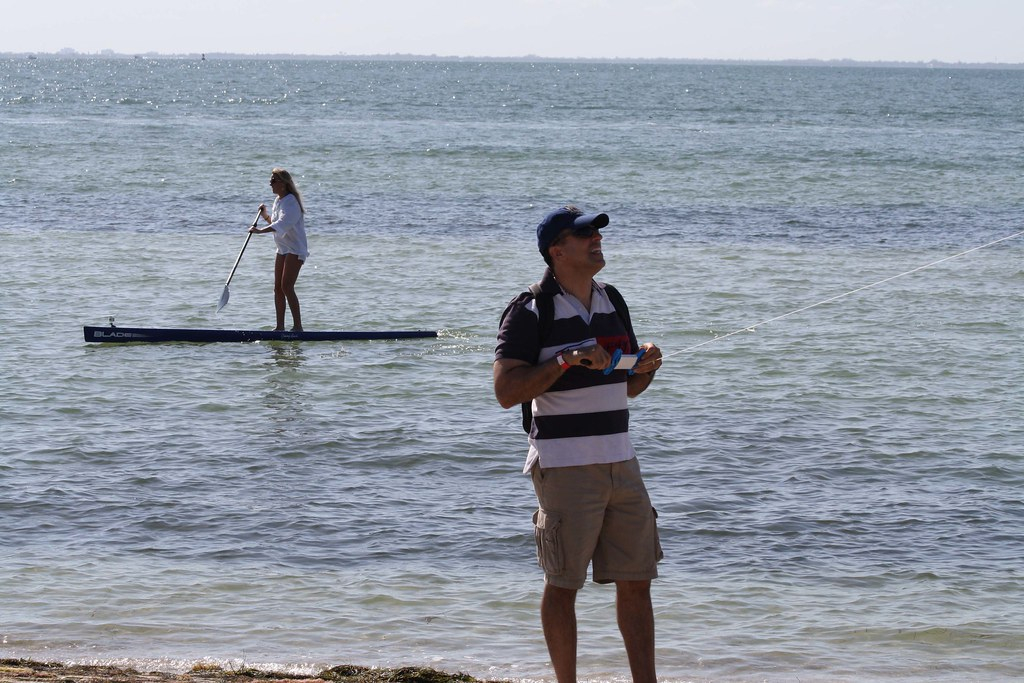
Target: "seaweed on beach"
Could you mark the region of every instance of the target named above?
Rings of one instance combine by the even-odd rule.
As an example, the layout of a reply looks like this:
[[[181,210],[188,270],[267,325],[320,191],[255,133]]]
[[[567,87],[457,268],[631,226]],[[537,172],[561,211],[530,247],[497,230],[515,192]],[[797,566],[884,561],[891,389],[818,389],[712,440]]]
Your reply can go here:
[[[327,681],[335,681],[341,683],[474,683],[478,680],[466,674],[451,674],[428,668],[410,667],[405,667],[394,669],[377,669],[347,665],[342,665],[321,672],[318,677]]]
[[[413,667],[389,668],[376,668],[351,665],[341,665],[326,669],[313,677],[249,668],[227,669],[211,665],[198,665],[188,672],[179,674],[160,672],[140,672],[134,669],[101,665],[86,665],[38,662],[21,659],[0,659],[0,683],[98,683],[102,682],[121,683],[253,683],[287,681],[325,681],[329,683],[499,683],[494,681],[484,682],[462,673],[453,674],[429,668]]]

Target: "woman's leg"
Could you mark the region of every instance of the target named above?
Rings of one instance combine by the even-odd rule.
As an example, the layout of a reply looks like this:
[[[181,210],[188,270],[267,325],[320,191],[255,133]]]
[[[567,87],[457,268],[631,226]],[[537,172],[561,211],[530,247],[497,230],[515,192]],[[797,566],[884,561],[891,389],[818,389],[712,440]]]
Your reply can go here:
[[[275,303],[277,314],[278,329],[284,329],[284,317],[285,301],[291,312],[293,321],[293,330],[302,331],[302,325],[299,300],[295,291],[295,284],[301,268],[304,262],[294,254],[279,255],[275,264]]]
[[[285,255],[277,254],[275,262],[274,293],[276,316],[276,325],[275,330],[281,331],[285,330],[284,323],[286,300],[283,284],[283,279],[285,263]]]

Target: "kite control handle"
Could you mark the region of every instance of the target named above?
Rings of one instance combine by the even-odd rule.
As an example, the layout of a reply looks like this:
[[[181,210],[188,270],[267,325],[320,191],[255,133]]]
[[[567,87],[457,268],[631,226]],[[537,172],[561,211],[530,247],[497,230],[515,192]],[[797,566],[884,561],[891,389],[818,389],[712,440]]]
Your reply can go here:
[[[616,370],[627,370],[629,375],[635,374],[635,367],[643,356],[647,349],[642,349],[636,354],[623,354],[622,349],[616,349],[613,354],[611,363],[607,368],[603,370],[603,374],[607,375]]]

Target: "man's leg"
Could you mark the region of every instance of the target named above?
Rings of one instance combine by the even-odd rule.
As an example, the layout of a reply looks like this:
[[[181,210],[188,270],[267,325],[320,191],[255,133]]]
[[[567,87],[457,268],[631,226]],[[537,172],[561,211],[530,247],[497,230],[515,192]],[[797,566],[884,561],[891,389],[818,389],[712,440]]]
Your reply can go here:
[[[625,645],[632,674],[633,683],[656,683],[655,648],[655,631],[653,610],[650,591],[651,581],[617,581],[616,605],[618,624]]]
[[[577,627],[575,608],[576,590],[563,588],[546,584],[541,603],[541,620],[550,658],[557,678],[558,683],[576,683]]]

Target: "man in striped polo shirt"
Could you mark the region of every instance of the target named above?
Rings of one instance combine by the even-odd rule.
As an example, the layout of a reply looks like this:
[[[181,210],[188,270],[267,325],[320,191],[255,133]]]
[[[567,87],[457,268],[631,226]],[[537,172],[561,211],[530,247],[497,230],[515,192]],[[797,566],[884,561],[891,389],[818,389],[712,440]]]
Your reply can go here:
[[[540,507],[534,516],[538,561],[546,573],[541,608],[543,631],[558,683],[576,681],[576,592],[584,586],[591,561],[595,583],[616,583],[618,623],[635,683],[655,683],[655,639],[650,587],[662,555],[656,527],[656,516],[640,474],[635,452],[629,440],[627,399],[645,391],[661,363],[661,352],[654,344],[638,344],[620,298],[609,287],[592,279],[605,266],[600,230],[609,224],[607,214],[585,214],[571,205],[549,213],[537,228],[538,247],[548,267],[537,291],[525,292],[508,304],[499,332],[494,365],[494,386],[497,399],[504,409],[531,401],[532,415],[525,472],[531,475]],[[632,372],[617,370],[605,374],[617,349],[626,354],[644,353]]]

